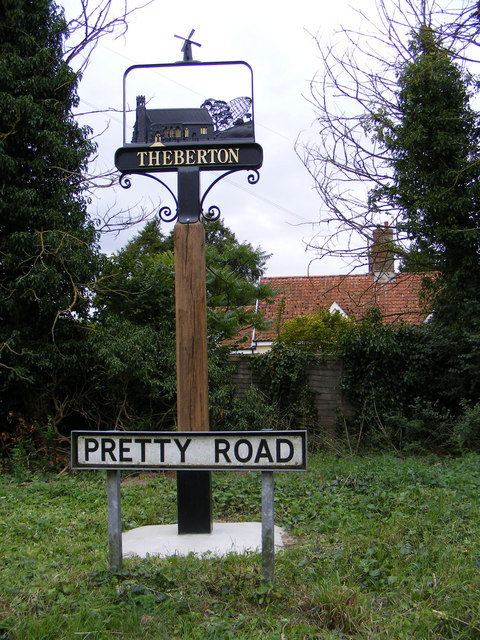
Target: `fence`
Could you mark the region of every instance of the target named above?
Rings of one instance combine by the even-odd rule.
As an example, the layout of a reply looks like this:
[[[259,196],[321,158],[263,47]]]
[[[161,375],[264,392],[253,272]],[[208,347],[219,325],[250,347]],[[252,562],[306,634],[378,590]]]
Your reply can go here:
[[[319,419],[319,426],[332,434],[336,423],[341,416],[349,416],[353,409],[340,388],[340,380],[342,372],[342,360],[334,356],[325,356],[321,364],[307,368],[308,382],[315,395],[315,405]],[[243,356],[231,355],[231,361],[236,367],[233,379],[238,397],[243,398],[250,385],[257,383],[249,359],[256,356]]]

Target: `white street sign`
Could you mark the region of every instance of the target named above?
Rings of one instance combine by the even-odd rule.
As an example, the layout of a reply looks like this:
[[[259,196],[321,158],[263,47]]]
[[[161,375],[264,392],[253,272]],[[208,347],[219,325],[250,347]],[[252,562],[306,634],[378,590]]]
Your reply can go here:
[[[297,470],[306,469],[306,431],[211,432],[207,431],[182,432],[72,431],[72,469],[79,469],[214,469]]]

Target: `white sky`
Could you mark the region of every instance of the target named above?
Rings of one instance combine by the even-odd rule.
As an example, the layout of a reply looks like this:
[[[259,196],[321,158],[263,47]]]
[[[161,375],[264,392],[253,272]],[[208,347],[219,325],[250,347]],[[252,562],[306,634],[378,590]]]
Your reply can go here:
[[[225,179],[213,189],[206,204],[220,206],[225,224],[234,231],[240,241],[247,241],[273,255],[268,263],[267,276],[317,275],[348,272],[349,266],[336,260],[315,261],[315,252],[305,250],[305,242],[326,231],[322,225],[322,203],[316,193],[312,179],[295,152],[295,142],[300,135],[303,142],[315,138],[314,107],[308,102],[309,84],[321,65],[312,34],[318,34],[326,42],[338,24],[358,24],[358,15],[349,6],[349,0],[298,0],[284,4],[274,0],[259,0],[255,3],[227,3],[222,0],[181,0],[156,0],[153,4],[133,14],[125,38],[107,37],[100,41],[79,88],[80,112],[122,108],[122,80],[125,69],[134,64],[171,63],[181,59],[182,42],[173,35],[187,36],[195,28],[193,39],[203,46],[193,48],[194,57],[203,62],[244,60],[253,67],[256,140],[263,148],[264,160],[258,184],[250,186],[247,181],[247,172],[241,172]],[[111,207],[133,206],[142,201],[147,208],[173,204],[164,188],[143,176],[133,176],[131,189],[126,191],[118,187],[100,190],[92,202],[92,216]],[[104,170],[112,168],[115,149],[122,146],[122,118],[120,113],[104,113],[83,118],[99,135],[108,122],[108,130],[98,138],[98,166]],[[151,108],[160,108],[163,88],[152,74],[151,85],[143,89]],[[102,247],[108,252],[121,248],[137,229],[104,239]],[[70,17],[75,11],[79,0],[60,0]],[[235,96],[224,96],[220,85],[216,95],[199,96],[199,107],[204,98],[230,99]],[[174,174],[157,174],[176,189]],[[362,0],[363,11],[373,4],[373,0]],[[164,223],[163,231],[169,233],[172,223]]]

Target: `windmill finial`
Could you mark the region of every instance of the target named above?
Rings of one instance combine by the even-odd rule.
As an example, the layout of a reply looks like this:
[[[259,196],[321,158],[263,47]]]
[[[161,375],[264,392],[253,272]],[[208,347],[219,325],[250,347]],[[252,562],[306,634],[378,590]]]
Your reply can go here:
[[[195,29],[192,29],[188,37],[186,38],[176,35],[174,37],[184,40],[183,46],[181,50],[184,54],[183,61],[193,61],[192,50],[192,44],[197,45],[195,46],[201,47],[201,44],[194,42],[191,38],[195,31]]]

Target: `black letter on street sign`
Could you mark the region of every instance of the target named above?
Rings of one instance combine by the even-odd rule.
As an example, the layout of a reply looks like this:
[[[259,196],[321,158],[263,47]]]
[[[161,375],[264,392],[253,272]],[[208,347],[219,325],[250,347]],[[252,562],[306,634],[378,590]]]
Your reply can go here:
[[[220,455],[223,455],[225,459],[225,462],[230,463],[231,461],[227,453],[230,447],[230,443],[226,440],[222,439],[215,439],[215,463],[218,463]],[[222,444],[224,448],[220,449],[220,447]]]
[[[183,446],[182,445],[180,441],[176,438],[174,438],[174,441],[178,448],[180,452],[181,456],[181,460],[180,460],[182,463],[185,462],[185,454],[186,450],[191,442],[190,438],[186,439],[186,440]]]
[[[267,458],[269,462],[273,463],[273,458],[270,452],[266,439],[261,438],[260,443],[254,462],[257,463],[260,461],[260,458]]]
[[[99,446],[98,440],[94,438],[85,438],[85,460],[88,461],[89,459],[89,453],[93,452],[98,450]]]
[[[140,444],[141,448],[141,462],[145,462],[146,457],[145,454],[145,447],[146,443],[150,443],[152,442],[151,438],[145,438],[147,439],[139,438],[134,440],[134,442]]]
[[[252,446],[249,440],[244,439],[240,439],[235,443],[234,450],[234,455],[238,461],[243,463],[247,462],[251,459],[253,452]],[[239,454],[239,447],[243,444],[247,445],[247,455],[242,458]]]
[[[106,462],[106,452],[110,455],[111,460],[115,462],[116,460],[113,450],[115,449],[115,440],[108,438],[104,438],[106,439],[102,439],[101,454],[101,458],[102,462]]]
[[[158,444],[160,444],[160,452],[159,459],[162,464],[165,460],[165,454],[164,445],[170,443],[171,441],[170,439],[163,438],[161,439],[154,439],[153,443]]]
[[[119,443],[120,447],[120,458],[119,458],[121,462],[131,462],[134,460],[130,457],[126,457],[125,454],[130,453],[130,447],[126,446],[132,442],[132,441],[131,437],[127,439],[121,439]]]
[[[279,438],[276,442],[276,453],[277,463],[281,462],[285,463],[290,461],[293,457],[294,453],[294,448],[292,443],[290,440],[284,439]],[[282,457],[281,452],[281,448],[282,444],[286,444],[289,448],[289,452],[286,457]]]

